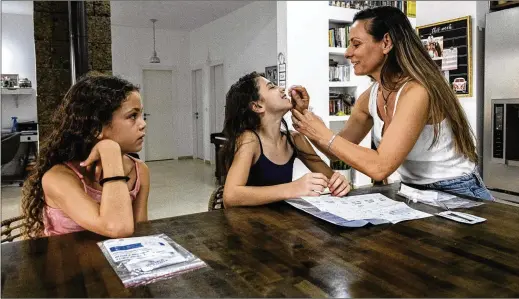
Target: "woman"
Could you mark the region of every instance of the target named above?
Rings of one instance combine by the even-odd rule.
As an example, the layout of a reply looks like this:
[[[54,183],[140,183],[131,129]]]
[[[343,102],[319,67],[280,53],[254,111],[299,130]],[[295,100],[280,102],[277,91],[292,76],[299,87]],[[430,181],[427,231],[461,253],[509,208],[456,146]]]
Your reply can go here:
[[[306,136],[324,153],[332,159],[340,159],[379,182],[397,170],[403,182],[440,190],[491,200],[493,199],[476,170],[477,157],[473,134],[457,98],[429,55],[406,17],[399,9],[385,6],[368,9],[358,12],[350,29],[350,44],[345,54],[353,66],[355,75],[368,75],[376,82],[358,98],[348,123],[339,134],[333,134],[316,115],[308,111],[309,97],[305,89],[299,86],[290,89],[295,104],[292,118],[295,129]],[[376,150],[371,150],[357,145],[372,128]]]

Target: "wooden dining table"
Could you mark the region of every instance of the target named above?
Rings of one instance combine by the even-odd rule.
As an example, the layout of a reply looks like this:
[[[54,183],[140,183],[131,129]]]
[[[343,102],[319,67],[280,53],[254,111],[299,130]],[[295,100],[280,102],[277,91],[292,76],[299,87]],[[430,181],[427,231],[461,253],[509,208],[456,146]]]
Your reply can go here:
[[[163,233],[205,262],[207,267],[143,286],[125,288],[96,243],[108,239],[87,231],[58,236],[3,244],[1,250],[1,297],[519,297],[519,208],[495,202],[487,202],[483,205],[460,211],[486,218],[485,222],[473,225],[463,224],[436,216],[394,224],[370,225],[358,228],[340,227],[316,218],[285,203],[281,202],[261,207],[233,208],[150,221],[136,225],[135,236],[144,236]],[[395,200],[406,201],[397,194],[398,184],[354,190],[351,194],[381,193]],[[419,203],[408,203],[412,208],[431,213],[440,212],[438,208]]]

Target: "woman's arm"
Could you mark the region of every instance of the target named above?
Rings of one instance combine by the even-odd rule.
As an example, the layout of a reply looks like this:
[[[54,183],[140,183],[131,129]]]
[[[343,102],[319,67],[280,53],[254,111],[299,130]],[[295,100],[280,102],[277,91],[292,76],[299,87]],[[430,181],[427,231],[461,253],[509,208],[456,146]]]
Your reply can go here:
[[[147,206],[150,187],[150,180],[149,169],[145,163],[140,161],[136,161],[136,163],[139,163],[139,174],[141,182],[140,190],[134,203],[133,204],[133,214],[135,223],[148,221],[148,210]]]
[[[132,204],[127,185],[124,180],[110,181],[105,183],[103,187],[101,205],[96,202],[85,193],[83,185],[74,172],[63,165],[57,165],[43,175],[42,182],[43,189],[47,200],[58,206],[62,211],[83,228],[108,237],[115,238],[126,237],[132,235],[134,230],[134,224]],[[103,140],[96,145],[86,165],[100,158],[105,177],[124,176],[122,157],[119,145],[111,140]]]
[[[345,126],[338,135],[339,136],[355,144],[359,144],[363,140],[373,127],[373,120],[369,112],[369,99],[371,88],[365,90],[356,102],[352,110],[351,116],[346,122]]]
[[[414,146],[428,120],[429,102],[428,94],[424,87],[416,83],[410,83],[402,91],[394,118],[384,134],[382,141],[377,150],[372,150],[355,144],[342,137],[337,136],[331,145],[330,150],[340,159],[365,174],[376,180],[384,180],[400,166]],[[327,148],[333,133],[316,117],[311,112],[305,111],[304,115],[295,110],[295,128],[313,141]]]
[[[371,91],[371,87],[361,94],[355,104],[350,117],[345,123],[345,127],[337,135],[355,144],[359,144],[367,135],[373,126],[373,120],[369,112],[369,96]],[[298,94],[293,93],[292,99],[297,103],[300,103],[297,110],[302,113],[305,104],[309,102],[309,99],[305,101],[301,99],[301,95],[309,97],[304,87],[295,87],[294,90],[303,90]],[[338,159],[335,155],[327,150],[327,147],[311,140],[309,141],[320,151],[333,161]]]
[[[245,132],[238,139],[239,148],[235,154],[233,162],[228,172],[224,188],[223,201],[225,207],[240,206],[250,206],[261,205],[273,202],[292,198],[296,198],[306,194],[317,195],[319,194],[313,190],[323,191],[327,183],[327,178],[322,174],[314,174],[306,175],[305,179],[279,185],[259,187],[246,186],[249,174],[250,168],[259,153],[259,143],[257,137],[251,132]],[[313,193],[309,192],[310,187],[311,189]]]

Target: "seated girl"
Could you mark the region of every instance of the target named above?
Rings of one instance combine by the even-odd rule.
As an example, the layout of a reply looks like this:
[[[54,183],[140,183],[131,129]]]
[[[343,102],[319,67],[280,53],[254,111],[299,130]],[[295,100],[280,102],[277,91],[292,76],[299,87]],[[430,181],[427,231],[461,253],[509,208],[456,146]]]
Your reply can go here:
[[[304,136],[296,132],[289,132],[283,116],[294,107],[291,100],[285,93],[284,88],[280,88],[257,73],[253,72],[244,76],[236,83],[232,85],[226,96],[225,122],[223,131],[227,140],[221,152],[227,173],[224,189],[223,199],[224,207],[261,205],[292,198],[297,198],[303,196],[317,196],[328,186],[333,196],[344,196],[352,189],[345,177],[338,172],[334,172],[315,152],[311,145]],[[296,156],[309,168],[311,172],[292,182],[293,166]]]
[[[142,117],[142,107],[139,89],[126,80],[110,76],[86,76],[73,85],[65,96],[54,117],[54,124],[51,132],[42,145],[35,170],[24,184],[22,200],[22,208],[25,219],[24,234],[29,237],[51,236],[84,230],[88,230],[107,237],[118,238],[133,235],[135,222],[147,221],[147,205],[149,190],[149,172],[145,163],[127,154],[139,152],[142,148],[146,124]]]

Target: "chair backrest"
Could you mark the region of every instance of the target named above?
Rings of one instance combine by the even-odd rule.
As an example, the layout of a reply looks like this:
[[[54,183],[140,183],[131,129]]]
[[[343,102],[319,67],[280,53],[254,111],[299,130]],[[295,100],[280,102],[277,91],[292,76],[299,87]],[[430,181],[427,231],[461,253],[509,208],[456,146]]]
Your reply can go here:
[[[220,209],[224,209],[223,198],[223,196],[224,186],[218,186],[213,192],[210,197],[208,205],[208,211],[216,210]]]
[[[21,230],[20,230],[23,226],[24,222],[23,224],[24,217],[22,216],[18,216],[9,219],[3,220],[1,223],[1,243],[7,242],[11,242],[16,239],[21,237],[22,235]],[[15,233],[13,236],[13,230],[17,230]]]
[[[11,161],[16,155],[18,151],[20,144],[20,139],[21,133],[17,132],[3,138],[2,137],[1,144],[2,153],[1,158],[1,165],[3,165]]]

